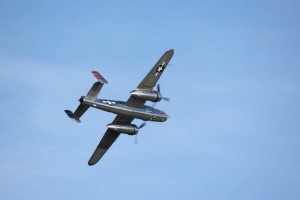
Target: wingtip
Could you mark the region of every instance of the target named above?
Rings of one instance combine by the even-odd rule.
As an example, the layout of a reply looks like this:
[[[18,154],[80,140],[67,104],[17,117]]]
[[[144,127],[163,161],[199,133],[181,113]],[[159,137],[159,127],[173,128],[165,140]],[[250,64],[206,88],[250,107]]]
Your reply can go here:
[[[166,51],[165,54],[166,55],[167,55],[172,57],[174,54],[174,49],[170,49]]]
[[[97,164],[100,159],[98,160],[92,157],[91,157],[89,161],[88,160],[88,165],[91,166],[95,165],[96,164]]]
[[[174,49],[168,49],[170,50],[166,51],[173,54],[174,53]]]

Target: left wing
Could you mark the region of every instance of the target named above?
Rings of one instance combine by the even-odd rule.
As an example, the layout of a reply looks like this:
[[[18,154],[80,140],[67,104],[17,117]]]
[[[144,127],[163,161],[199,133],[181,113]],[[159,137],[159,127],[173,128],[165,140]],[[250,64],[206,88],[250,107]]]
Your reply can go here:
[[[107,129],[107,130],[104,135],[100,142],[96,148],[93,154],[88,162],[89,165],[91,166],[97,163],[103,156],[110,147],[118,137],[121,134],[110,129]],[[115,124],[119,124],[126,125],[130,124],[133,120],[133,118],[124,117],[124,116],[117,115],[113,122]]]

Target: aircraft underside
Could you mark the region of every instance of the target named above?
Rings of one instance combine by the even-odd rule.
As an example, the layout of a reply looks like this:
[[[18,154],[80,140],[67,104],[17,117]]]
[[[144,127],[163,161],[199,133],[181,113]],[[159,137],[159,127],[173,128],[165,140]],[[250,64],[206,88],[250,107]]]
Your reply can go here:
[[[163,72],[166,68],[174,53],[173,48],[165,52],[140,83],[135,90],[131,91],[131,95],[126,102],[122,101],[109,100],[105,99],[97,99],[98,96],[104,84],[108,83],[106,79],[97,71],[92,71],[92,74],[96,77],[97,81],[93,85],[86,95],[80,98],[80,104],[77,108],[74,113],[69,110],[65,110],[66,114],[73,120],[79,123],[82,115],[91,107],[113,113],[117,115],[113,121],[113,122],[107,125],[107,129],[105,133],[90,159],[88,162],[89,165],[93,165],[97,163],[120,135],[121,134],[136,135],[141,128],[145,126],[145,122],[138,126],[131,123],[135,119],[140,119],[146,121],[165,122],[169,116],[164,112],[149,106],[145,105],[146,101],[157,102],[162,100],[169,101],[169,98],[163,97],[160,91],[160,87],[157,82]],[[156,84],[157,90],[152,90]]]
[[[146,121],[151,121],[162,122],[166,121],[169,116],[165,113],[164,112],[149,106],[145,106],[145,105],[141,108],[137,108],[129,106],[126,106],[126,102],[120,101],[102,99],[90,100],[85,98],[81,98],[81,103],[91,106],[98,109],[113,113],[131,117],[139,119]]]

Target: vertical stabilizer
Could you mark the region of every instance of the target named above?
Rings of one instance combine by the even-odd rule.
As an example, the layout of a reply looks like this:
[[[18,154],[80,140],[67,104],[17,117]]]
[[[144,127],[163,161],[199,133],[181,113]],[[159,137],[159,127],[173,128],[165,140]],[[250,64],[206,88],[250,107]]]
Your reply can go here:
[[[90,90],[88,92],[86,96],[81,98],[79,101],[81,102],[79,106],[77,108],[73,114],[73,112],[69,110],[65,110],[66,113],[70,118],[78,123],[80,123],[80,117],[87,111],[90,106],[83,103],[82,98],[87,98],[85,99],[93,100],[97,99],[98,96],[103,85],[108,83],[100,73],[96,71],[92,71],[93,75],[97,78],[98,81],[94,83]]]

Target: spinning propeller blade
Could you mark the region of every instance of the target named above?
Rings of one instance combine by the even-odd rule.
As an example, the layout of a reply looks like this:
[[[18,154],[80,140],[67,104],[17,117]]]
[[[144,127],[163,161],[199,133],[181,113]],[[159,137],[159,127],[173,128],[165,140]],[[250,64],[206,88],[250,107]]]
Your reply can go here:
[[[164,97],[160,98],[168,102],[170,101],[170,98],[166,97]],[[157,92],[160,93],[160,84],[157,84]]]
[[[170,98],[166,97],[162,97],[162,99],[168,102],[170,101]]]
[[[137,144],[138,142],[137,133],[135,136],[135,142],[133,143]]]
[[[137,128],[139,129],[143,128],[146,124],[146,122],[144,122]],[[135,138],[135,144],[139,143],[138,142],[138,138],[136,133]]]
[[[140,129],[144,127],[146,124],[146,122],[143,122],[138,128]]]

